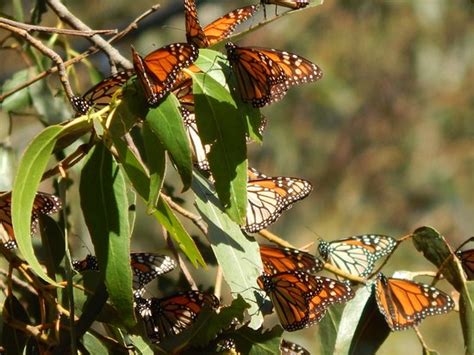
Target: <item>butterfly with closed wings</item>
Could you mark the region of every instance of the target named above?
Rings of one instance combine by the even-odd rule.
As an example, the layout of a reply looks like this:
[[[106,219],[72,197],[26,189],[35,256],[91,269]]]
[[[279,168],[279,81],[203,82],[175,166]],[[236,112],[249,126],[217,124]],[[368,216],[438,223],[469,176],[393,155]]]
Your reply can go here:
[[[248,200],[247,207],[246,225],[241,228],[250,233],[258,232],[276,221],[284,211],[292,207],[293,203],[307,197],[313,188],[311,182],[299,178],[278,176],[276,177],[269,177],[252,168],[248,170],[247,195]]]
[[[388,325],[392,331],[397,331],[406,329],[415,326],[428,316],[444,314],[450,312],[454,307],[454,302],[449,296],[440,290],[429,285],[416,282],[409,280],[397,278],[388,278],[379,272],[375,285],[375,292],[376,300],[379,310],[384,316]]]
[[[287,271],[297,271],[295,270],[304,271],[310,273],[315,273],[323,269],[324,263],[309,253],[296,249],[290,248],[286,248],[270,245],[259,245],[260,253],[264,269],[264,273],[269,275]]]
[[[314,276],[305,272],[299,271],[288,271],[272,275],[264,274],[258,277],[257,282],[260,288],[264,290],[270,298],[282,326],[286,331],[294,331],[312,326],[320,321],[324,316],[329,306],[338,303],[343,303],[353,298],[354,294],[351,288],[345,283],[324,277]]]
[[[345,272],[362,277],[366,277],[372,273],[374,269],[376,261],[381,258],[390,254],[394,249],[398,242],[393,238],[385,235],[371,234],[366,234],[333,241],[332,242],[320,241],[318,248],[320,254],[323,259]]]
[[[175,294],[169,297],[159,299],[155,298],[145,299],[140,297],[136,299],[136,309],[144,322],[147,334],[150,339],[153,343],[159,343],[168,337],[177,335],[193,325],[196,320],[203,309],[213,310],[218,308],[219,304],[218,300],[214,295],[195,291],[188,291]]]
[[[72,97],[72,102],[75,109],[78,114],[85,114],[93,107],[98,110],[110,104],[115,93],[127,82],[130,77],[134,75],[134,70],[126,70],[117,73],[101,81],[86,92],[82,97],[76,96]],[[120,98],[119,94],[116,98]]]
[[[1,241],[7,249],[13,249],[17,246],[14,233],[11,215],[11,203],[12,199],[11,192],[5,191],[0,191],[0,227],[1,225],[0,233]],[[37,192],[33,204],[31,220],[31,234],[35,234],[37,230],[40,214],[49,215],[58,212],[62,207],[61,202],[57,196],[41,192]]]
[[[235,75],[237,79],[237,86],[243,101],[251,103],[254,107],[259,108],[271,103],[279,101],[283,98],[290,87],[303,83],[311,82],[319,80],[322,76],[322,71],[317,65],[302,57],[288,52],[271,49],[252,47],[240,47],[230,42],[226,44],[227,56]]]
[[[462,247],[468,243],[474,241],[474,237],[471,237],[464,242],[456,249],[455,254],[459,259],[461,262],[462,267],[466,274],[468,280],[474,280],[474,247],[473,249],[469,249],[461,250]]]
[[[165,97],[173,88],[177,79],[183,68],[189,67],[197,58],[199,54],[197,47],[191,44],[183,43],[174,43],[156,50],[143,57],[138,54],[132,46],[132,51],[133,63],[138,79],[142,86],[148,103],[151,107],[157,105],[161,99]]]
[[[188,42],[195,45],[200,48],[205,48],[213,45],[221,41],[229,36],[235,30],[236,26],[243,22],[253,15],[258,9],[258,5],[251,5],[234,10],[212,22],[203,29],[200,24],[197,13],[196,5],[194,0],[184,0],[185,14],[186,36]]]
[[[175,261],[169,256],[152,253],[130,253],[131,265],[133,276],[134,297],[142,296],[145,291],[144,286],[159,276],[169,272],[176,268],[177,265]],[[82,260],[73,260],[72,263],[74,269],[79,272],[90,271],[99,271],[99,266],[96,256],[88,255]]]

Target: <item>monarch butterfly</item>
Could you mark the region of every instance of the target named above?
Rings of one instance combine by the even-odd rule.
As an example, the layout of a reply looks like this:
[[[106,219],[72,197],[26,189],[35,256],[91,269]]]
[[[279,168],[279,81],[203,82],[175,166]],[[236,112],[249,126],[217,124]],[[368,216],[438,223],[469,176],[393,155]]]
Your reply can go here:
[[[281,216],[282,212],[292,207],[293,203],[304,198],[309,195],[313,188],[310,182],[299,178],[276,176],[278,177],[269,177],[264,175],[253,169],[249,169],[248,173],[247,194],[248,198],[246,224],[243,228],[247,232],[252,233],[257,232],[275,222]]]
[[[260,245],[260,252],[265,274],[276,274],[281,272],[298,270],[312,273],[317,272],[323,269],[323,263],[312,255],[306,252],[291,248],[284,248],[268,245]]]
[[[176,268],[176,262],[169,256],[152,253],[130,253],[131,261],[131,265],[133,276],[133,287],[135,296],[142,296],[144,292],[144,286],[146,285],[157,277],[161,275],[169,272]],[[74,269],[79,272],[90,271],[88,270],[98,271],[99,269],[97,258],[89,254],[82,260],[73,260],[72,263]]]
[[[283,355],[310,355],[310,352],[303,347],[295,343],[282,339],[280,343],[280,354]]]
[[[469,280],[474,280],[474,249],[469,249],[461,251],[460,248],[461,248],[466,244],[469,242],[474,240],[474,237],[472,237],[470,238],[460,245],[456,251],[456,255],[460,260],[463,268],[467,276],[468,281]]]
[[[154,106],[165,96],[172,90],[177,77],[183,68],[190,66],[197,58],[199,54],[197,47],[193,45],[185,43],[175,43],[156,50],[152,52],[143,58],[132,48],[133,64],[138,78],[144,90],[147,101],[149,105]]]
[[[207,171],[210,170],[209,162],[207,159],[207,155],[210,151],[211,147],[210,145],[204,145],[200,139],[194,113],[182,107],[180,109],[184,122],[185,127],[188,135],[191,146],[191,150],[193,155],[193,159],[196,166],[201,170]]]
[[[265,5],[268,4],[273,4],[277,6],[281,6],[289,8],[294,10],[297,9],[303,8],[309,5],[309,1],[307,0],[260,0],[263,5],[264,13],[265,18],[266,16],[266,12]]]
[[[5,248],[10,249],[16,248],[16,244],[11,217],[11,192],[4,191],[0,191],[0,226],[1,224],[0,234],[1,240]],[[36,233],[40,214],[50,215],[59,211],[62,206],[61,202],[57,196],[41,192],[37,192],[33,204],[31,220],[31,235]]]
[[[272,275],[263,274],[256,279],[259,287],[264,290],[270,298],[283,328],[288,331],[294,331],[312,326],[320,321],[324,316],[328,307],[333,304],[345,302],[354,297],[354,293],[347,284],[329,278],[314,276],[302,271],[288,271]]]
[[[318,248],[320,254],[323,259],[344,271],[351,274],[363,277],[367,276],[373,271],[376,261],[382,257],[390,254],[398,243],[394,238],[384,235],[369,234],[365,235],[355,236],[330,242],[320,241]]]
[[[72,98],[72,102],[76,111],[80,114],[86,114],[90,108],[94,106],[95,108],[100,109],[110,104],[112,98],[116,91],[122,87],[135,72],[132,70],[126,70],[117,73],[103,80],[91,88],[81,97],[75,96]]]
[[[213,295],[196,291],[188,291],[186,292],[178,293],[172,296],[160,299],[156,298],[145,299],[141,298],[136,298],[136,308],[144,322],[147,334],[151,341],[155,343],[159,343],[164,339],[170,336],[174,336],[182,332],[193,324],[203,309],[216,309],[219,305],[218,299]]]
[[[234,10],[214,21],[203,29],[201,27],[198,19],[196,6],[194,0],[184,0],[186,31],[186,37],[188,42],[193,44],[200,48],[209,47],[226,38],[234,31],[237,25],[238,25],[250,17],[258,10],[258,6],[254,5],[244,7]]]
[[[454,308],[454,302],[447,294],[432,286],[404,279],[394,278],[387,278],[379,272],[375,286],[375,294],[378,307],[380,311],[384,316],[391,330],[394,331],[403,330],[418,324],[427,316],[442,314],[449,312]]]
[[[287,52],[270,49],[247,47],[239,47],[230,42],[226,44],[227,57],[237,78],[237,84],[243,101],[249,102],[255,107],[262,107],[268,104],[279,101],[283,98],[290,87],[299,84],[319,80],[322,76],[322,72],[320,68],[305,58]]]

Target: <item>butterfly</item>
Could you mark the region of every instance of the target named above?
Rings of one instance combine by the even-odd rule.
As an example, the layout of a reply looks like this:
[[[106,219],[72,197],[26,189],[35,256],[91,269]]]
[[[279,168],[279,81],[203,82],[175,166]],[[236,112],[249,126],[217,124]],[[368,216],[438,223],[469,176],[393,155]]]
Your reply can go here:
[[[454,308],[454,302],[449,296],[440,290],[432,286],[404,279],[394,278],[388,278],[379,272],[375,286],[375,294],[378,307],[380,311],[384,316],[391,330],[394,331],[403,330],[418,324],[428,316],[447,313]]]
[[[460,260],[463,268],[467,276],[468,281],[469,280],[474,280],[474,249],[469,249],[461,251],[460,249],[466,244],[474,240],[474,237],[471,237],[459,246],[457,250],[455,251],[456,255]]]
[[[198,19],[196,6],[194,0],[184,0],[185,14],[186,34],[187,42],[195,45],[200,48],[203,48],[211,46],[226,38],[235,30],[236,26],[251,17],[258,9],[258,5],[252,5],[240,8],[230,12],[214,21],[203,29],[200,24]]]
[[[5,248],[10,249],[14,249],[17,245],[15,239],[11,216],[11,192],[4,191],[0,191],[0,226],[1,224],[0,234],[1,240]],[[58,212],[62,206],[61,202],[57,196],[41,192],[37,192],[33,204],[31,220],[31,235],[36,233],[40,214],[49,215]]]
[[[75,109],[79,114],[86,114],[91,107],[94,107],[99,110],[110,104],[112,98],[116,91],[122,87],[135,72],[132,70],[126,70],[117,73],[101,81],[86,92],[82,97],[76,96],[72,97],[72,102]]]
[[[303,347],[295,343],[282,339],[280,343],[280,354],[283,355],[310,355],[310,352]]]
[[[205,309],[213,310],[218,308],[219,304],[218,300],[214,295],[195,291],[188,291],[179,293],[169,297],[159,299],[155,298],[146,299],[140,298],[136,299],[136,309],[144,322],[147,334],[150,339],[153,343],[159,343],[164,339],[171,336],[175,336],[193,325],[202,310]]]
[[[247,195],[248,199],[247,208],[246,225],[241,228],[250,233],[258,232],[273,223],[281,216],[282,212],[292,207],[293,203],[304,198],[309,195],[313,188],[310,182],[299,178],[276,176],[278,177],[269,177],[252,168],[248,170]]]
[[[283,98],[290,87],[299,84],[319,80],[322,76],[322,72],[319,67],[301,56],[278,50],[252,47],[239,47],[230,42],[226,44],[227,57],[237,78],[237,84],[243,101],[249,102],[255,107],[262,107],[268,104],[279,101]]]
[[[285,248],[269,245],[260,245],[260,253],[264,269],[264,273],[269,275],[287,271],[293,271],[298,270],[313,273],[317,272],[323,269],[323,263],[312,255],[306,252],[291,248]]]
[[[265,5],[268,4],[273,4],[277,6],[281,6],[289,8],[294,10],[303,8],[309,5],[309,0],[260,0],[263,5],[264,13],[264,17],[266,17],[266,12]]]
[[[320,241],[318,249],[320,254],[323,259],[340,269],[348,273],[362,277],[365,277],[372,273],[376,261],[382,257],[390,254],[394,249],[398,242],[393,238],[386,235],[368,234],[366,235],[355,236],[330,242]]]
[[[260,288],[264,290],[270,298],[283,328],[288,331],[294,331],[312,326],[320,321],[324,316],[329,306],[336,303],[342,303],[347,301],[354,297],[354,294],[350,287],[345,283],[328,278],[316,276],[300,271],[288,271],[273,275],[263,274],[257,278],[257,282]]]
[[[161,275],[169,272],[176,268],[176,262],[169,256],[152,253],[130,253],[131,261],[131,265],[133,276],[133,288],[135,297],[142,296],[145,291],[144,286],[146,285],[157,277]],[[97,258],[89,254],[82,260],[73,260],[72,263],[74,269],[79,272],[90,271],[88,270],[98,271],[99,269]]]
[[[133,65],[138,78],[144,90],[147,101],[149,105],[154,106],[172,90],[178,76],[183,68],[189,67],[197,58],[199,54],[198,48],[193,45],[185,43],[176,43],[160,48],[152,52],[143,58],[132,48]]]

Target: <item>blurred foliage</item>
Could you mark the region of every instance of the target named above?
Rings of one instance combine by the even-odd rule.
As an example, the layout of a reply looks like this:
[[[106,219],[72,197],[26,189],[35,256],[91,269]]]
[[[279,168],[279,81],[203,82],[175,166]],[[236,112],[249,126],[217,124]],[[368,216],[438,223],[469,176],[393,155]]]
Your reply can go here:
[[[290,90],[285,100],[262,110],[269,120],[263,145],[250,146],[250,164],[269,175],[300,176],[312,181],[316,187],[311,196],[288,212],[270,229],[298,247],[316,241],[316,236],[332,239],[363,233],[380,233],[396,236],[404,235],[423,225],[433,225],[444,234],[448,242],[455,247],[473,232],[472,215],[474,211],[474,48],[474,4],[468,0],[394,1],[348,1],[330,2],[282,19],[248,36],[240,43],[282,49],[297,53],[317,63],[324,71],[323,81]],[[0,155],[0,190],[10,188],[17,159],[27,144],[44,126],[66,118],[65,112],[58,109],[55,117],[44,114],[39,122],[36,118],[42,111],[39,107],[8,114],[0,110],[0,150],[9,153]],[[145,52],[174,41],[184,41],[184,21],[176,0],[161,1],[162,8],[116,46],[128,57],[130,44]],[[152,5],[151,1],[104,1],[70,2],[71,10],[87,24],[95,29],[122,28],[136,16]],[[462,353],[462,337],[455,312],[421,324],[420,329],[430,346],[442,353]],[[165,248],[160,226],[145,214],[146,205],[139,203],[132,249],[143,250]],[[387,265],[387,272],[399,269],[434,270],[432,266],[408,243],[404,243]],[[99,76],[89,75],[89,66],[97,67],[104,77],[109,73],[105,56],[97,55],[76,66],[72,78],[78,92],[84,92]],[[19,76],[17,83],[24,81],[26,64],[19,59],[21,48],[1,52],[0,84]],[[414,332],[392,333],[378,354],[402,353],[408,349],[421,349]],[[69,223],[74,256],[78,258],[88,253],[88,236],[82,218],[72,212]],[[203,25],[230,9],[247,4],[240,1],[201,1],[199,5]],[[319,348],[317,326],[287,337],[316,352]],[[55,95],[51,102],[63,101],[61,90],[54,76],[46,81]],[[72,38],[69,46],[78,50],[88,47],[87,39]],[[196,279],[207,286],[214,278],[210,273],[201,273]],[[1,1],[0,12],[13,13],[16,9],[7,1]],[[69,201],[79,201],[77,183],[68,194]],[[56,26],[55,17],[46,12],[42,24]],[[71,178],[78,180],[80,166],[71,170]],[[38,94],[42,87],[31,88],[31,94]],[[23,5],[30,10],[32,1],[28,1]],[[188,193],[186,207],[192,208]],[[6,31],[0,30],[0,38],[6,37]],[[192,231],[193,227],[185,223],[185,227]],[[169,188],[180,189],[180,184]]]

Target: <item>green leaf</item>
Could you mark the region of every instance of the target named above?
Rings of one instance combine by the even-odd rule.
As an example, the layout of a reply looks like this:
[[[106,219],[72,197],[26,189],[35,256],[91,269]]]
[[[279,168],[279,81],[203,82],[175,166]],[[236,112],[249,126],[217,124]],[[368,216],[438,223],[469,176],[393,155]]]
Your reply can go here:
[[[62,95],[54,95],[44,79],[31,84],[28,88],[33,106],[38,113],[42,116],[42,121],[49,125],[52,124],[57,124],[66,120],[72,116],[70,106],[66,104],[66,101]]]
[[[132,275],[130,265],[130,230],[128,220],[128,208],[127,191],[124,176],[108,150],[102,143],[98,143],[88,155],[87,160],[82,171],[80,184],[81,206],[85,220],[91,236],[101,272],[105,277],[105,283],[112,303],[123,317],[125,323],[131,326],[135,323],[132,296]]]
[[[199,264],[205,266],[206,264],[194,241],[184,228],[179,220],[165,201],[160,197],[155,210],[151,213],[157,220],[168,232],[195,267]],[[150,179],[139,161],[122,140],[113,138],[114,144],[119,156],[120,162],[123,166],[124,170],[136,191],[144,201],[148,201],[150,194]]]
[[[339,353],[363,355],[375,354],[390,334],[390,329],[384,317],[380,312],[376,302],[373,290],[373,284],[369,288],[365,287],[357,290],[355,298],[347,304],[343,314],[339,328],[339,333],[336,340],[335,353]]]
[[[238,319],[241,323],[244,318],[244,311],[249,308],[249,306],[240,295],[235,299],[234,299],[231,305],[226,307],[222,307],[219,311],[219,313],[213,313],[207,323],[207,326],[202,328],[191,340],[191,344],[199,348],[204,346],[216,338],[217,335],[224,330],[229,328],[235,319]]]
[[[161,143],[153,133],[146,121],[143,126],[143,138],[146,154],[146,160],[150,175],[150,191],[147,206],[147,213],[152,213],[157,203],[164,180],[166,164],[165,150]]]
[[[86,350],[91,354],[107,354],[108,350],[106,346],[102,344],[102,343],[99,339],[89,332],[86,332],[83,337],[83,344]]]
[[[465,346],[468,353],[474,353],[474,308],[473,299],[474,295],[470,289],[472,282],[468,282],[465,277],[460,260],[456,257],[453,257],[453,252],[443,236],[433,228],[424,226],[415,230],[413,234],[413,242],[417,250],[422,252],[427,259],[439,268],[443,266],[442,273],[446,278],[460,294],[459,305],[460,303],[460,312],[459,312],[463,333]]]
[[[0,109],[6,112],[18,111],[22,110],[31,104],[31,99],[28,88],[24,88],[7,97],[0,105]],[[33,68],[17,71],[10,80],[7,80],[1,88],[1,93],[6,93],[22,84],[26,81],[32,76],[36,75],[37,71]]]
[[[37,259],[33,249],[31,237],[31,228],[30,226],[33,204],[39,184],[46,167],[59,134],[63,131],[63,127],[59,126],[50,126],[37,135],[27,147],[20,161],[17,173],[14,182],[12,196],[12,219],[14,228],[14,232],[18,247],[24,258],[32,268],[37,275],[49,283],[58,286],[56,282],[47,276]]]
[[[6,317],[8,313],[9,318],[28,324],[30,323],[29,317],[26,311],[16,297],[10,294],[6,299],[3,305],[2,316],[3,314],[4,321],[1,338],[2,338],[2,344],[5,349],[7,354],[21,354],[26,344],[27,338],[25,333],[14,328],[9,325]]]
[[[245,220],[247,203],[247,168],[246,147],[245,126],[244,121],[234,100],[228,91],[211,77],[205,74],[194,74],[193,79],[193,88],[196,110],[196,120],[201,140],[205,144],[210,144],[211,148],[208,157],[212,174],[215,180],[215,186],[220,200],[229,216],[238,224],[244,224]]]
[[[275,326],[274,328],[268,331],[263,331],[262,328],[255,330],[248,327],[243,327],[232,333],[232,336],[236,343],[237,349],[243,354],[255,355],[274,354],[280,354],[279,345],[280,347],[281,336],[284,330],[279,326]]]
[[[222,267],[224,278],[229,286],[234,296],[240,294],[251,306],[248,313],[253,316],[249,326],[255,329],[259,328],[263,321],[263,318],[258,306],[257,297],[262,297],[261,292],[256,281],[261,272],[262,268],[261,260],[258,245],[255,240],[251,240],[244,235],[238,225],[233,222],[223,210],[218,199],[210,185],[202,176],[195,174],[193,181],[193,190],[196,195],[196,204],[199,212],[208,225],[208,239],[220,266]]]
[[[184,127],[184,123],[178,108],[179,104],[178,100],[172,95],[168,95],[166,99],[160,103],[158,107],[149,110],[146,120],[154,134],[158,137],[162,144],[172,157],[183,182],[183,191],[188,189],[191,185],[192,173],[192,157],[188,137]]]
[[[443,274],[456,290],[461,291],[464,280],[462,268],[460,261],[456,258],[452,258],[453,254],[451,249],[442,235],[434,229],[430,227],[420,227],[413,232],[413,242],[417,250],[423,253],[423,256],[439,268],[442,264],[444,266],[442,270]]]
[[[152,355],[156,353],[153,350],[144,339],[142,336],[136,335],[130,335],[129,338],[132,342],[134,346],[134,351],[141,355]]]
[[[332,306],[328,309],[327,313],[324,317],[319,324],[319,334],[320,338],[321,350],[320,350],[322,355],[329,354],[327,355],[334,354],[334,350],[336,339],[338,332],[339,325],[345,305],[338,304]]]

